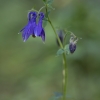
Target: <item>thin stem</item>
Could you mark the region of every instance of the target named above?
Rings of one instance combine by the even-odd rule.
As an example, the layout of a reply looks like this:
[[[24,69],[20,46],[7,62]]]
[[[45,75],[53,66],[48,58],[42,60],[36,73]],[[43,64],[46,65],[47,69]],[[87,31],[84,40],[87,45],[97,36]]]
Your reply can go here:
[[[39,14],[41,10],[45,8],[47,6],[43,6],[43,8],[42,6],[38,12],[38,14]]]
[[[59,43],[61,48],[63,49],[64,48],[63,45],[60,40],[58,34],[57,34],[55,29],[52,23],[48,17],[48,20],[54,32]]]
[[[63,74],[63,100],[66,100],[67,86],[67,64],[66,53],[63,53],[63,63],[64,67]],[[61,48],[64,49],[63,45],[60,40],[58,34],[57,34],[55,29],[49,17],[50,16],[46,16],[48,17],[48,21],[50,24],[56,36],[56,38],[57,38]],[[47,12],[47,4],[46,6],[46,14]]]
[[[67,61],[66,63],[67,60],[66,55],[67,54],[63,53],[63,63],[64,67],[63,74],[63,100],[66,100],[67,88],[67,71],[68,73],[67,68]]]

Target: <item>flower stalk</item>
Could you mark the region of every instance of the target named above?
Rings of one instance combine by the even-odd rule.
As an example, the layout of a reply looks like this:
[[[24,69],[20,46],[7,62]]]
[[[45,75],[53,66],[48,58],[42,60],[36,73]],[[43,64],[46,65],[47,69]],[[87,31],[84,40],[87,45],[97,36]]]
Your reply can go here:
[[[63,63],[64,67],[63,72],[63,96],[62,100],[66,100],[67,88],[67,62],[66,53],[64,51],[63,56]],[[56,32],[56,31],[49,17],[50,16],[47,16],[48,20],[48,21],[50,24],[55,34],[61,48],[62,49],[64,49],[63,45],[57,33]],[[46,14],[48,12],[47,5],[46,6]]]

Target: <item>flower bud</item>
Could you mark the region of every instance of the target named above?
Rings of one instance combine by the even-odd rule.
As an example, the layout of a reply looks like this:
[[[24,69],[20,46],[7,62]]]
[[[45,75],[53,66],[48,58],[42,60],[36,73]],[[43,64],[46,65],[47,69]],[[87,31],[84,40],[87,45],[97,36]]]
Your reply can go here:
[[[61,42],[62,43],[63,43],[64,35],[62,30],[59,30],[58,32],[58,36]],[[60,46],[58,40],[56,39],[58,46]]]
[[[69,49],[70,53],[74,53],[76,49],[76,44],[78,40],[78,39],[72,32],[71,37],[69,43],[70,41],[69,45]],[[75,39],[76,39],[76,40],[75,41]]]
[[[70,53],[74,53],[74,52],[76,49],[76,44],[72,43],[70,43],[69,46]]]

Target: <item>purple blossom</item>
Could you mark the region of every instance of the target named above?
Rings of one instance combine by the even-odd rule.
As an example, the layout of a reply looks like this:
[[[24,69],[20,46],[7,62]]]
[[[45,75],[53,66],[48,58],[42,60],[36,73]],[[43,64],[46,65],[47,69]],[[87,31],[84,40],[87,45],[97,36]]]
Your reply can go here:
[[[35,26],[36,28],[36,23],[37,13],[32,11],[31,10],[28,14],[28,21],[27,25],[19,32],[22,32],[22,37],[24,42],[28,39],[30,35],[34,35],[35,37],[34,30]]]
[[[70,43],[69,46],[70,53],[74,53],[74,52],[76,49],[76,44],[72,43]]]
[[[74,36],[72,35],[70,39],[69,48],[70,53],[74,53],[74,52],[76,49],[76,44],[78,40],[78,37],[75,41],[76,36]]]
[[[40,12],[39,15],[39,19],[38,23],[35,28],[34,31],[35,36],[37,37],[41,37],[44,42],[45,40],[45,33],[42,23],[43,25],[44,13]]]

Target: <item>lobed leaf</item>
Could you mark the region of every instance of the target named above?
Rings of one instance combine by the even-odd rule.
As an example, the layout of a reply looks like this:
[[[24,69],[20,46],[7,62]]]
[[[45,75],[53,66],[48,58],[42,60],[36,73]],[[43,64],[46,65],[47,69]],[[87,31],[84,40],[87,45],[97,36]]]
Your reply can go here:
[[[64,53],[64,50],[63,49],[59,49],[57,52],[57,56],[58,56]]]
[[[70,54],[69,48],[69,44],[67,44],[66,46],[65,44],[64,51],[68,53],[66,54]]]

